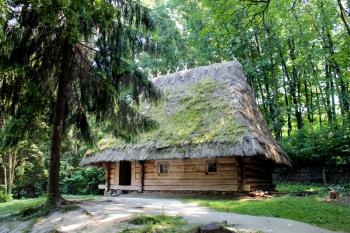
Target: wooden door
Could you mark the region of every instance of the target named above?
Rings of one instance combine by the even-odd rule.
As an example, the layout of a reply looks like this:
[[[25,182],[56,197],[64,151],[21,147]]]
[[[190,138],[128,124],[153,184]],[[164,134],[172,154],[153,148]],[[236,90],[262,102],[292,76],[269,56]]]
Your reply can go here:
[[[131,162],[129,161],[120,161],[119,168],[119,185],[131,185]]]

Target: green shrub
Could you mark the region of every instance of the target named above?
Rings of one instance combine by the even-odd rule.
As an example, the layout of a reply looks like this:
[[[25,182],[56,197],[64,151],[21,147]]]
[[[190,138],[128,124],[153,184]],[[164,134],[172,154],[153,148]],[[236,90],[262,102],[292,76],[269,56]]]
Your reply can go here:
[[[185,233],[194,232],[193,226],[189,225],[185,222],[181,216],[170,216],[163,214],[152,215],[148,214],[136,214],[127,222],[132,225],[139,225],[133,228],[128,228],[123,231],[123,233],[151,233],[155,232],[160,233],[174,233],[172,232]]]
[[[103,168],[91,167],[86,167],[84,168],[76,168],[73,173],[64,177],[61,181],[61,189],[64,194],[85,195],[89,195],[93,194],[94,195],[99,193],[98,186],[100,184],[105,184],[105,173]]]
[[[350,127],[345,127],[338,129],[326,127],[315,129],[305,127],[289,137],[282,140],[281,142],[282,146],[292,160],[295,165],[300,164],[318,164],[325,165],[350,164]]]
[[[136,225],[154,224],[157,224],[161,222],[159,218],[158,220],[158,216],[155,216],[143,214],[141,215],[137,215],[133,217],[133,218],[129,220],[129,223]]]
[[[12,200],[12,196],[11,194],[7,194],[7,193],[1,190],[0,191],[0,203],[7,202],[11,201]]]

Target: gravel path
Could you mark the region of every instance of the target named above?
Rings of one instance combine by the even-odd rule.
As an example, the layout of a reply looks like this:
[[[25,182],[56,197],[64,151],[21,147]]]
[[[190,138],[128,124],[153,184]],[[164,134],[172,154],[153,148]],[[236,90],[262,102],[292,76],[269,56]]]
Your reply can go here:
[[[163,212],[169,215],[180,215],[191,224],[207,224],[214,221],[219,222],[226,221],[230,224],[235,224],[235,227],[245,229],[261,230],[265,233],[332,233],[332,231],[323,229],[307,224],[295,221],[280,218],[268,217],[261,217],[222,212],[215,211],[208,208],[189,203],[186,203],[178,199],[172,198],[165,198],[159,195],[129,194],[116,197],[105,197],[97,201],[83,201],[79,204],[82,209],[72,211],[65,213],[56,212],[45,218],[37,222],[33,227],[31,232],[36,233],[41,233],[48,232],[55,229],[61,232],[87,232],[91,233],[106,232],[115,232],[123,227],[123,221],[127,220],[132,214],[139,213],[159,213]],[[0,232],[15,232],[13,231],[2,231],[0,226]]]

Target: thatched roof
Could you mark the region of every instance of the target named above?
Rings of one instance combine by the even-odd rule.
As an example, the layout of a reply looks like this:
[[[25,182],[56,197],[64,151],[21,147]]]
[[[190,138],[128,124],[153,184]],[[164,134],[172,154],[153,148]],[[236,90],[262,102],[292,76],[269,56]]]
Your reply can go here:
[[[236,61],[222,63],[186,70],[159,77],[153,80],[154,84],[164,92],[164,101],[156,106],[145,103],[141,105],[139,111],[158,122],[159,126],[154,130],[140,134],[135,143],[127,143],[117,140],[113,146],[82,158],[81,165],[95,164],[108,161],[173,159],[217,157],[226,156],[260,156],[273,161],[278,164],[290,165],[290,160],[286,154],[272,137],[254,98],[250,88],[243,75],[241,65]]]

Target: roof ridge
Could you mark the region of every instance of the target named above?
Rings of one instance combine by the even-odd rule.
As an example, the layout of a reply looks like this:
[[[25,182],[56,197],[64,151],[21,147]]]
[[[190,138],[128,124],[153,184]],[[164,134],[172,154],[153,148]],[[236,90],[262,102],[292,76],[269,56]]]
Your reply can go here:
[[[204,78],[208,76],[215,77],[219,76],[214,74],[218,71],[220,72],[223,68],[227,67],[227,69],[232,69],[233,73],[239,71],[239,74],[234,75],[230,76],[233,78],[237,75],[244,77],[242,67],[240,63],[236,59],[231,61],[226,61],[222,63],[217,63],[205,66],[202,66],[184,70],[164,75],[159,76],[151,80],[155,85],[159,87],[172,86],[180,85],[184,83],[188,84],[189,83],[196,83]]]

